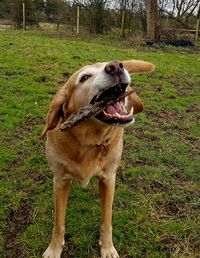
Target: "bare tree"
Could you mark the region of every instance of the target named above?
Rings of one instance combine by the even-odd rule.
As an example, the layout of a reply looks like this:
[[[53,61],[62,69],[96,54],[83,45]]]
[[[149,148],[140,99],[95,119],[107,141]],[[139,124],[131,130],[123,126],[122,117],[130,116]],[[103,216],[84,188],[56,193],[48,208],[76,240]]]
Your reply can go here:
[[[160,12],[167,14],[169,17],[174,18],[185,27],[188,27],[188,21],[191,16],[197,14],[198,9],[200,4],[200,0],[159,0],[158,4]]]

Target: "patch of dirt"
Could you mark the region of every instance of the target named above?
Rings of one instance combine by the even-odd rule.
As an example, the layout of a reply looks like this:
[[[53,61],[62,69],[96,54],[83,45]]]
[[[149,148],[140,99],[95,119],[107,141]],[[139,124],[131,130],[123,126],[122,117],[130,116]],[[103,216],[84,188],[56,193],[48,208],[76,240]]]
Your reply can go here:
[[[159,208],[164,209],[166,214],[167,214],[171,216],[179,214],[182,210],[183,211],[185,205],[183,204],[185,203],[179,203],[169,202],[165,204],[165,206],[164,204],[162,208],[161,207]]]
[[[72,74],[73,73],[68,72],[64,72],[62,73],[62,77],[58,82],[58,84],[62,86],[65,84]]]
[[[197,112],[199,120],[200,118],[200,106],[197,104],[191,103],[193,104],[190,104],[186,110],[186,113],[193,113]]]
[[[163,130],[167,134],[172,134],[180,139],[180,141],[187,142],[189,142],[195,148],[199,149],[199,140],[195,137],[190,136],[189,127],[190,122],[195,123],[196,119],[196,124],[200,123],[200,119],[199,112],[200,114],[200,109],[197,104],[189,104],[191,105],[187,108],[186,112],[181,114],[177,112],[169,112],[171,111],[155,113],[153,112],[148,112],[148,117],[157,124],[158,127]],[[195,120],[191,120],[194,117]],[[184,120],[184,125],[183,123]]]
[[[183,182],[188,180],[184,173],[184,170],[183,170],[179,168],[177,169],[176,170],[173,175],[173,178],[179,182],[180,185],[180,182]]]
[[[133,135],[137,138],[135,139],[142,139],[140,140],[148,139],[151,143],[151,149],[157,149],[159,147],[158,144],[158,143],[160,139],[155,134],[151,134],[151,130],[150,132],[149,129],[153,129],[151,128],[153,127],[144,125],[142,128],[143,129],[131,128],[127,128],[126,130],[126,134]],[[137,150],[137,144],[139,143],[132,143],[132,145],[131,150],[135,149],[136,152]],[[129,142],[127,141],[124,142],[124,147],[128,149],[129,147]],[[161,128],[156,128],[154,125],[153,132],[159,131],[160,129]]]
[[[56,93],[56,91],[49,91],[48,94],[51,95],[55,95]]]
[[[68,79],[71,75],[71,73],[67,72],[63,72],[62,74],[64,78]]]
[[[44,76],[40,76],[40,77],[35,79],[36,82],[42,83],[51,81],[51,79],[46,76],[42,75]]]
[[[177,93],[179,97],[183,97],[184,98],[190,96],[195,96],[193,92],[194,90],[194,88],[198,88],[199,86],[200,85],[196,84],[193,83],[192,85],[188,86],[179,86]]]
[[[17,258],[24,257],[22,254],[22,249],[23,249],[20,243],[17,239],[20,234],[32,223],[32,219],[31,216],[33,211],[31,206],[28,204],[28,200],[21,202],[19,209],[16,211],[11,210],[9,216],[7,225],[3,233],[4,239],[3,245],[5,257],[8,258]]]
[[[166,201],[158,203],[155,206],[155,213],[153,216],[155,215],[155,219],[159,219],[163,218],[174,217],[177,219],[184,218],[182,217],[187,216],[189,210],[191,210],[191,205],[189,201],[183,200],[174,200],[176,201],[171,200],[170,201]]]
[[[144,175],[141,175],[136,178],[132,180],[131,181],[131,182],[127,180],[127,182],[129,185],[129,187],[139,192],[140,191],[141,193],[141,191],[146,194],[155,193],[155,194],[164,192],[168,192],[170,190],[170,186],[165,182],[160,180],[152,180],[152,181],[149,179]]]
[[[78,60],[82,58],[79,56],[72,56],[72,59],[77,59]]]
[[[194,238],[188,233],[189,234],[186,233],[183,240],[181,237],[180,239],[175,237],[176,236],[163,236],[161,240],[160,238],[157,242],[160,246],[160,250],[168,252],[170,254],[170,258],[174,253],[175,257],[190,257],[199,258],[200,256],[198,255],[199,251],[199,247],[198,244],[199,242],[198,237]],[[193,253],[194,255],[190,254]]]
[[[32,117],[27,117],[25,123],[25,131],[32,131],[35,127],[44,123],[43,119],[35,117],[34,118]]]
[[[3,247],[5,258],[20,258],[25,257],[23,253],[23,247],[20,242],[19,239],[20,236],[31,223],[33,223],[34,218],[33,213],[34,215],[34,207],[31,206],[31,198],[37,194],[36,187],[32,188],[28,188],[22,189],[20,190],[23,191],[23,196],[20,202],[18,210],[13,210],[11,206],[10,211],[7,219],[7,223],[4,228],[2,236],[4,236]],[[15,144],[19,142],[25,138],[26,134],[30,134],[31,131],[37,126],[42,123],[41,119],[36,119],[29,116],[26,120],[26,125],[22,127],[18,127],[14,130],[12,135],[6,136],[3,138],[4,142],[12,144],[15,142]],[[6,174],[6,177],[13,176],[18,176],[13,173],[24,161],[30,154],[31,150],[24,152],[20,150],[16,153],[16,159],[7,169],[9,172],[9,174]],[[28,170],[24,173],[20,173],[22,174],[15,180],[25,180],[30,177],[34,182],[35,185],[43,184],[45,180],[45,176],[42,175],[32,170]]]
[[[23,175],[23,178],[26,179],[31,178],[36,184],[37,182],[37,185],[43,184],[45,182],[46,176],[43,175],[38,173],[33,170],[29,170],[28,172],[27,170],[27,173]]]
[[[41,118],[37,118],[27,117],[26,121],[24,126],[19,126],[14,129],[13,128],[12,134],[6,135],[5,134],[2,138],[2,141],[7,145],[21,144],[21,142],[20,141],[24,139],[26,133],[32,132],[35,127],[39,125],[44,124],[44,122]],[[19,166],[23,161],[30,153],[26,151],[26,153],[20,150],[20,146],[17,153],[16,151],[16,159],[4,170],[6,171],[10,171],[12,168],[12,170]],[[38,142],[39,140],[39,134],[38,136]]]
[[[31,206],[31,200],[30,200],[33,196],[37,194],[35,189],[29,188],[23,190],[23,195],[24,197],[20,202],[19,208],[16,210],[10,210],[7,220],[7,223],[2,235],[4,236],[3,247],[5,258],[23,258],[25,257],[23,253],[23,247],[20,242],[19,240],[19,236],[25,231],[27,227],[33,223],[34,219],[34,207]],[[20,180],[24,180],[27,178],[31,178],[34,182],[35,184],[40,185],[38,184],[43,184],[45,180],[44,176],[32,171],[26,171],[28,172],[21,177],[20,176]]]
[[[163,192],[167,192],[169,190],[170,186],[164,182],[162,182],[158,180],[154,180],[149,184],[149,188],[150,192],[159,193]]]
[[[2,69],[0,70],[3,70],[3,76],[4,76],[6,80],[10,80],[11,78],[15,78],[19,76],[23,76],[27,73],[22,70],[16,70],[10,71],[6,71]]]
[[[182,115],[177,112],[166,111],[158,112],[155,113],[155,112],[148,111],[147,113],[148,117],[149,118],[155,122],[156,124],[160,124],[165,125],[163,124],[167,122],[181,120],[183,118]]]
[[[5,134],[2,138],[2,141],[8,143],[13,144],[13,141],[17,141],[23,138],[25,133],[33,131],[34,128],[39,125],[44,124],[44,120],[40,118],[27,117],[25,121],[23,126],[17,126],[16,128],[12,130],[12,134],[10,133],[9,135]],[[38,138],[39,140],[39,135]]]

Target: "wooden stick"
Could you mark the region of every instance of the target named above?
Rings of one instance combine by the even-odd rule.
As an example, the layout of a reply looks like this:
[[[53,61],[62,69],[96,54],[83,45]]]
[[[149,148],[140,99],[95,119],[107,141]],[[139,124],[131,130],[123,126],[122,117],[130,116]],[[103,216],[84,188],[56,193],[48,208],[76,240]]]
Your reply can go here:
[[[61,126],[59,129],[62,131],[65,131],[78,124],[82,121],[84,121],[90,118],[95,116],[105,109],[108,106],[113,104],[129,95],[133,93],[135,91],[131,90],[133,91],[128,91],[121,94],[122,95],[114,99],[112,96],[111,96],[105,99],[107,100],[102,100],[94,104],[95,105],[90,104],[80,109],[76,112],[72,113],[67,119]]]

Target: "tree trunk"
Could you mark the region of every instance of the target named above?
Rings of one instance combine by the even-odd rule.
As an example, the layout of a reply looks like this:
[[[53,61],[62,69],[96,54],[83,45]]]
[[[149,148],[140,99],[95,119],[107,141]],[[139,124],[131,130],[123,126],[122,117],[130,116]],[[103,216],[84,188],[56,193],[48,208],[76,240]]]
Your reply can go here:
[[[199,29],[200,17],[200,5],[199,8],[197,16],[196,27],[195,39],[196,44],[198,40]]]
[[[146,0],[146,7],[147,25],[147,35],[148,39],[153,40],[157,40],[158,38],[158,13],[157,0]]]

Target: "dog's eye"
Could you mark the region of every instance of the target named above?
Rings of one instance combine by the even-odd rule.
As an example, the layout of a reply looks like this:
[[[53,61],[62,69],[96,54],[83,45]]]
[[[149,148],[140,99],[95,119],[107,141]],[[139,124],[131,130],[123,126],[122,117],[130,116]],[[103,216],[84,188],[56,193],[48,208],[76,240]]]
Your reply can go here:
[[[80,80],[81,83],[82,81],[82,83],[89,79],[91,76],[92,75],[83,75]]]

